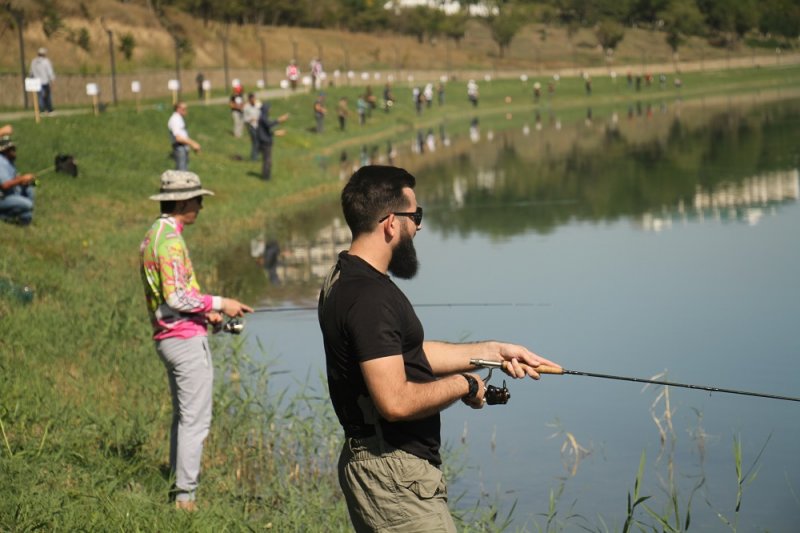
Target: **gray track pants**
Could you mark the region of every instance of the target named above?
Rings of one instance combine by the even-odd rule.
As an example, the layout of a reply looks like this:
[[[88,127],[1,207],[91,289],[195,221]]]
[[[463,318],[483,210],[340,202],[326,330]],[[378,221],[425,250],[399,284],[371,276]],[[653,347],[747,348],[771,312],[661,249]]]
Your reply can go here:
[[[194,500],[198,481],[204,441],[208,434],[212,415],[213,377],[213,366],[207,336],[186,339],[174,338],[164,339],[156,342],[156,349],[166,368],[172,398],[173,414],[170,436],[170,468],[175,477],[176,501]]]

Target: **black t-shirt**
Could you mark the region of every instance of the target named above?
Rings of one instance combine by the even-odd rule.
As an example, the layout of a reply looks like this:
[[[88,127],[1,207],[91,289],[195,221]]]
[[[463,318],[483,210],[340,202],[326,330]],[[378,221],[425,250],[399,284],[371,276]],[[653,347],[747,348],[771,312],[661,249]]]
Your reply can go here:
[[[407,378],[411,382],[425,383],[436,380],[423,349],[424,330],[409,301],[388,276],[379,272],[361,258],[349,254],[345,251],[340,253],[338,262],[339,276],[326,297],[320,294],[319,319],[324,341],[329,389],[334,409],[347,437],[361,436],[370,433],[374,428],[365,422],[358,400],[360,396],[369,396],[359,363],[377,358],[402,354]],[[389,444],[437,465],[441,464],[440,449],[440,418],[438,413],[418,420],[396,422],[380,421],[384,438]]]

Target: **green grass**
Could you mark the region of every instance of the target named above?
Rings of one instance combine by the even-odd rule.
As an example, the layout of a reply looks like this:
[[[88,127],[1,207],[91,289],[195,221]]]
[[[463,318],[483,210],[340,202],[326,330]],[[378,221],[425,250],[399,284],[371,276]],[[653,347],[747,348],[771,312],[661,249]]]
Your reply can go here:
[[[138,271],[138,245],[159,207],[146,198],[157,190],[159,174],[171,164],[165,123],[171,110],[168,102],[150,102],[138,113],[128,104],[99,115],[49,116],[39,125],[28,119],[14,122],[20,172],[49,168],[56,153],[72,153],[80,164],[78,179],[52,173],[41,176],[34,223],[29,229],[2,225],[0,278],[35,289],[34,301],[26,306],[7,294],[0,296],[0,476],[0,530],[174,530],[227,531],[274,529],[280,531],[346,531],[350,527],[333,471],[341,435],[319,379],[292,397],[271,387],[269,365],[256,365],[271,354],[245,354],[235,339],[216,339],[215,417],[204,458],[201,492],[202,510],[196,517],[176,513],[165,503],[169,481],[165,476],[170,405],[164,371],[152,347]],[[249,138],[233,139],[227,106],[191,103],[188,120],[190,132],[203,146],[203,153],[192,157],[191,167],[217,195],[208,201],[199,221],[186,235],[203,289],[251,301],[267,293],[266,287],[247,265],[240,265],[242,282],[223,282],[218,270],[238,262],[229,258],[247,246],[250,235],[283,214],[313,209],[318,201],[339,194],[338,155],[344,149],[352,160],[362,145],[381,145],[390,139],[404,148],[418,129],[437,127],[444,120],[451,131],[465,131],[471,117],[479,115],[482,127],[499,129],[533,121],[532,79],[481,82],[481,104],[475,112],[467,106],[464,82],[448,83],[446,105],[414,115],[407,84],[396,84],[397,107],[388,115],[378,109],[364,128],[357,126],[354,106],[359,88],[333,88],[328,91],[329,120],[322,136],[307,131],[313,124],[311,95],[274,100],[273,114],[291,113],[286,136],[276,140],[273,181],[264,184],[257,177],[261,164],[232,158],[249,154]],[[579,79],[562,79],[553,98],[540,103],[541,112],[552,110],[563,118],[583,116],[589,104],[598,118],[638,100],[653,103],[676,98],[676,88],[655,85],[636,94],[622,80],[594,79],[592,96],[587,96]],[[765,68],[756,70],[687,74],[680,92],[683,99],[740,95],[749,91],[797,87],[799,68]],[[503,530],[509,522],[486,507],[460,501],[465,529]],[[335,129],[335,104],[341,94],[349,98],[351,115],[346,134]]]

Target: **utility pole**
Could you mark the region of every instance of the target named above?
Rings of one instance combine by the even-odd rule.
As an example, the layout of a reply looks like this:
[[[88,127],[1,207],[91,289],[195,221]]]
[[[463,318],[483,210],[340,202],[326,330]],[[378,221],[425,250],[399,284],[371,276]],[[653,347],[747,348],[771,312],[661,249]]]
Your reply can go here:
[[[23,30],[24,12],[20,9],[16,9],[11,7],[9,2],[5,6],[14,19],[17,26],[20,54],[21,80],[24,104],[24,108],[27,110],[29,105],[28,102],[28,94],[25,89],[26,67],[24,48]]]
[[[266,88],[268,84],[267,81],[267,73],[266,52],[266,48],[264,38],[259,36],[260,45],[261,49],[261,61],[262,75],[262,79],[264,83],[264,87]]]
[[[224,32],[220,34],[223,46],[223,56],[224,78],[224,83],[225,91],[228,91],[230,86],[229,83],[229,75],[228,52],[228,42],[229,22],[225,22]]]
[[[181,42],[180,37],[174,35],[173,38],[175,42],[175,66],[176,80],[178,81],[177,96],[179,101],[181,98],[181,93],[182,87],[180,69],[180,56]]]
[[[113,36],[113,31],[106,27],[105,22],[103,17],[100,18],[101,25],[108,35],[111,72],[112,91],[113,103],[115,106],[118,104],[116,84],[116,75],[115,58]]]

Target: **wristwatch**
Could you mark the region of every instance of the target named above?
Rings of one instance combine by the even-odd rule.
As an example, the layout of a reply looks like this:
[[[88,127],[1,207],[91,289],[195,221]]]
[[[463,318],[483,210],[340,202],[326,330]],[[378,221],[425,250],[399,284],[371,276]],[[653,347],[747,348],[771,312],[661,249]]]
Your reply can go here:
[[[473,399],[477,398],[479,387],[477,380],[472,376],[468,374],[461,374],[467,381],[469,386],[469,390],[467,394],[462,398],[467,399]]]

